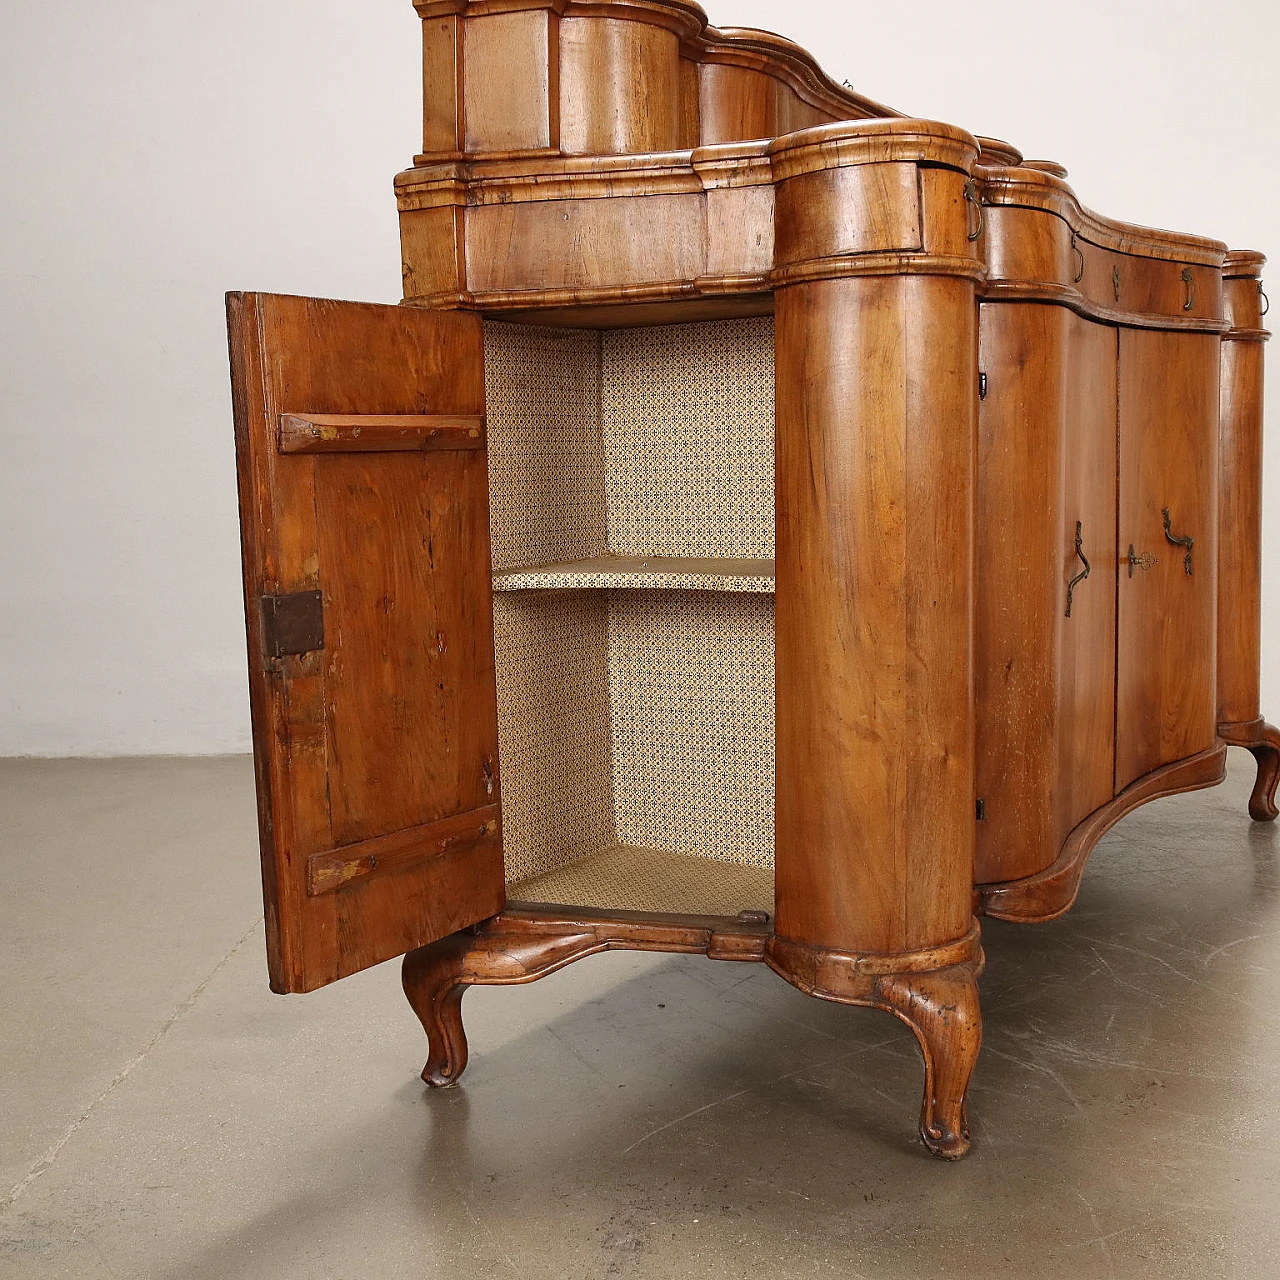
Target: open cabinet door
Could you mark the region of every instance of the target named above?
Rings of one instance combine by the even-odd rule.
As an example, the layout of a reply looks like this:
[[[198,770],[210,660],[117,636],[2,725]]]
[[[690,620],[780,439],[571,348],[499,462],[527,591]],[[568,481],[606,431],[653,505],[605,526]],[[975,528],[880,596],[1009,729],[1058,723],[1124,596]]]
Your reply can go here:
[[[481,323],[475,315],[262,294],[230,294],[228,300],[252,711],[271,987],[278,992],[308,991],[481,921],[503,909],[504,887],[497,767],[496,712]]]

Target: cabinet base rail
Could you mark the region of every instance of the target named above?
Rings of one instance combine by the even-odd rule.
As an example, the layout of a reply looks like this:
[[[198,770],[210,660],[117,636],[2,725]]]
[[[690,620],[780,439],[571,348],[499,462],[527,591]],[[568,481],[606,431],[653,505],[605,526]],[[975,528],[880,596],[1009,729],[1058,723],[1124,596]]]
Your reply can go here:
[[[720,960],[762,962],[806,994],[840,1003],[879,1008],[909,1025],[921,1048],[926,1071],[919,1132],[927,1149],[943,1159],[959,1159],[970,1147],[965,1098],[982,1039],[977,980],[984,964],[977,921],[963,938],[939,947],[896,953],[844,953],[775,937],[771,923],[750,912],[738,918],[667,916],[514,903],[499,916],[406,954],[402,974],[405,994],[427,1033],[429,1052],[422,1079],[436,1088],[455,1085],[467,1065],[468,1051],[460,1004],[468,986],[519,984],[534,981],[586,956],[615,949],[697,954]]]
[[[1100,839],[1129,812],[1154,799],[1220,784],[1225,775],[1226,744],[1220,741],[1207,750],[1155,770],[1134,781],[1107,804],[1079,823],[1069,834],[1057,859],[1043,871],[1017,880],[979,885],[975,891],[981,914],[1004,920],[1027,923],[1046,922],[1064,914],[1075,902],[1087,860]]]

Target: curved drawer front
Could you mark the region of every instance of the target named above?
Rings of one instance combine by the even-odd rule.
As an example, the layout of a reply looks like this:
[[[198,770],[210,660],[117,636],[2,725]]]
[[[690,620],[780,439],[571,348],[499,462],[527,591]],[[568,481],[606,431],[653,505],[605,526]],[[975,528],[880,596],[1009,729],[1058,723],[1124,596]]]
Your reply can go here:
[[[1168,256],[1155,256],[1147,245],[1145,253],[1099,244],[1058,214],[1047,210],[1001,205],[986,208],[987,296],[993,300],[1006,296],[1059,301],[1097,318],[1144,327],[1174,327],[1215,331],[1225,328],[1221,266],[1197,251],[1179,255],[1175,246],[1169,246]]]

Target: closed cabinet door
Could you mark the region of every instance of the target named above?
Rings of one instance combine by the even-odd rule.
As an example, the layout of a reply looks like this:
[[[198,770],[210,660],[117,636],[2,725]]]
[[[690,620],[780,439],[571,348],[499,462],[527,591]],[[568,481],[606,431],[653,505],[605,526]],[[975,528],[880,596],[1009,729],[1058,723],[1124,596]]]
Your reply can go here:
[[[985,304],[981,314],[981,362],[990,372],[979,415],[976,650],[977,776],[981,818],[977,825],[978,883],[1010,882],[1040,872],[1054,862],[1072,828],[1113,798],[1114,770],[1117,331],[1056,306]]]
[[[1216,738],[1216,693],[1217,451],[1219,386],[1219,339],[1214,335],[1121,330],[1119,353],[1119,553],[1115,788],[1118,793],[1148,772],[1211,748]]]
[[[1068,312],[1069,356],[1067,366],[1062,518],[1058,527],[1058,598],[1061,641],[1058,653],[1058,744],[1055,774],[1055,849],[1060,849],[1074,827],[1112,799],[1114,778],[1116,576],[1112,553],[1116,529],[1117,413],[1117,330]]]
[[[498,792],[495,681],[480,320],[472,315],[261,294],[231,294],[228,304],[249,648],[249,671],[271,984],[277,992],[310,990],[481,921],[505,903]]]

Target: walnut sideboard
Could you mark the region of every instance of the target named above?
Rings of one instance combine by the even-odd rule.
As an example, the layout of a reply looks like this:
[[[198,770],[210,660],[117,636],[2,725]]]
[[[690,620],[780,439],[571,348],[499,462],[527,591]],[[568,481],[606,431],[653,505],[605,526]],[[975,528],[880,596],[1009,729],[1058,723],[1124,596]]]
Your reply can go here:
[[[1102,218],[1079,204],[1060,167],[949,125],[902,116],[830,81],[798,46],[762,31],[713,29],[690,0],[423,0],[424,151],[397,180],[405,301],[397,307],[256,294],[228,296],[270,983],[277,992],[304,992],[403,953],[405,990],[429,1037],[428,1083],[453,1085],[467,1064],[460,1001],[470,983],[525,983],[603,949],[634,948],[765,964],[804,993],[893,1012],[915,1032],[926,1063],[921,1132],[930,1151],[954,1159],[969,1149],[964,1099],[981,1038],[979,916],[1040,922],[1070,908],[1090,849],[1121,816],[1146,800],[1220,782],[1228,743],[1258,757],[1251,816],[1274,820],[1280,737],[1259,712],[1262,255]]]

